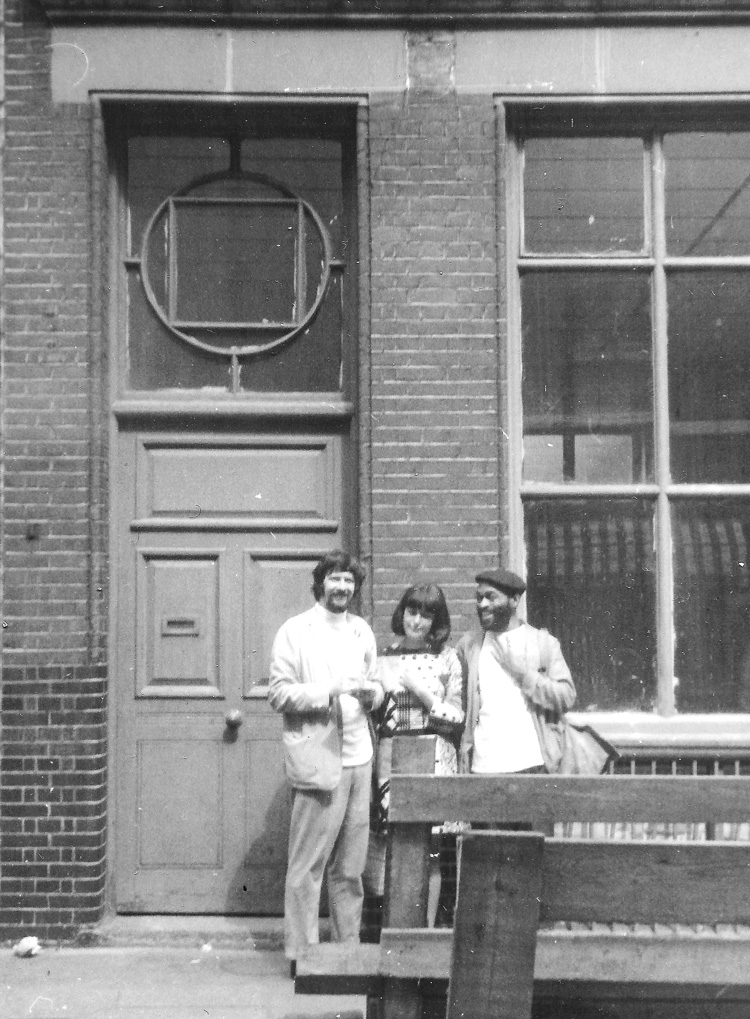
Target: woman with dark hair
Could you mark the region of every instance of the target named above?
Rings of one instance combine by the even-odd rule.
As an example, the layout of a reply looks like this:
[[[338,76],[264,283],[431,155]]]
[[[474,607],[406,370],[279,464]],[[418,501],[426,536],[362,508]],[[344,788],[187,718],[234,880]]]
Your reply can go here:
[[[459,661],[453,649],[446,646],[451,627],[448,607],[442,589],[434,584],[410,586],[403,594],[392,615],[391,628],[400,639],[382,651],[381,680],[388,696],[382,706],[382,735],[439,733],[436,766],[439,774],[451,774],[456,772],[455,747],[450,737],[457,734],[464,717],[461,704],[462,676]]]
[[[457,774],[457,745],[464,717],[462,706],[462,672],[456,652],[446,644],[450,634],[450,616],[443,591],[435,584],[410,585],[401,597],[392,615],[391,628],[399,639],[378,654],[378,675],[387,694],[377,715],[378,745],[375,790],[372,807],[371,847],[382,845],[387,822],[392,736],[436,734],[435,775]],[[436,866],[431,876],[430,921],[434,920],[440,876]],[[455,828],[445,825],[433,830],[439,835]]]

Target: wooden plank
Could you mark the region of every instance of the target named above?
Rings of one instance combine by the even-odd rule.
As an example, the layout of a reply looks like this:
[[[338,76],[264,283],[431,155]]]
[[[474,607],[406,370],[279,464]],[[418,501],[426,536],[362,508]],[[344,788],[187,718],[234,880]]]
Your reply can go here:
[[[380,957],[379,966],[381,974],[406,979],[449,979],[453,937],[453,929],[395,928],[382,928],[380,940]]]
[[[357,994],[379,996],[382,992],[383,980],[379,972],[380,949],[378,945],[362,944],[325,943],[310,947],[303,957],[297,960],[295,983],[295,992],[309,994]]]
[[[568,983],[574,983],[583,990],[587,986],[592,987],[592,996],[618,995],[617,985],[640,986],[640,996],[659,996],[666,987],[690,989],[702,985],[705,989],[700,997],[723,999],[747,998],[750,988],[750,930],[705,928],[701,931],[685,927],[671,929],[661,926],[653,929],[642,928],[543,928],[538,933],[535,979],[540,993],[547,993]]]
[[[747,1019],[747,1003],[750,999],[750,987],[743,976],[739,976],[741,983],[732,983],[739,978],[736,970],[733,978],[720,984],[685,983],[677,984],[653,981],[643,982],[570,982],[558,981],[551,983],[534,981],[534,1001],[536,1005],[547,999],[557,1005],[566,999],[578,1002],[587,1000],[598,1003],[611,1002],[658,1002],[669,1003],[673,1008],[677,1002],[685,1002],[688,1006],[698,1002],[706,1003],[706,1010],[696,1013],[703,1019]],[[711,1006],[721,1006],[738,1002],[746,1003],[742,1011],[714,1011]],[[598,1016],[610,1016],[609,1010],[603,1009],[594,1013]],[[649,1011],[646,1016],[658,1016],[662,1013]],[[677,1012],[670,1010],[667,1014],[673,1018]],[[689,1015],[695,1016],[696,1012],[691,1010]],[[627,1013],[617,1012],[621,1016]],[[640,1009],[637,1015],[642,1016]]]
[[[538,932],[534,974],[536,996],[578,995],[593,998],[661,997],[732,1000],[750,1000],[750,929],[702,932],[689,929],[625,930],[543,928]],[[453,930],[383,929],[380,945],[343,946],[336,943],[317,945],[298,961],[295,991],[310,994],[362,994],[380,996],[383,976],[411,979],[449,980]]]
[[[431,837],[430,823],[412,824],[389,825],[385,886],[386,890],[383,915],[384,923],[389,926],[426,927],[429,883],[429,856]],[[424,773],[433,776],[434,770],[436,737],[395,736],[393,740],[391,786],[399,772]],[[421,1001],[418,983],[390,977],[383,983],[380,1013],[384,1019],[419,1019],[421,1012]]]
[[[592,6],[579,0],[539,0],[531,5],[527,0],[379,0],[352,0],[344,6],[325,0],[276,0],[272,5],[256,0],[236,0],[220,3],[215,0],[194,0],[187,6],[183,0],[40,0],[40,5],[53,25],[104,23],[109,27],[117,24],[174,25],[189,24],[232,29],[238,25],[265,26],[272,28],[305,26],[325,31],[333,26],[366,29],[374,25],[428,31],[438,27],[449,30],[459,27],[483,30],[490,26],[568,26],[572,23],[590,23],[593,17]],[[635,24],[653,24],[656,15],[660,24],[675,22],[681,27],[687,22],[718,21],[723,15],[729,23],[747,23],[747,6],[740,0],[661,0],[657,5],[651,0],[608,0],[595,6],[598,22],[621,24],[625,16]]]
[[[702,933],[690,929],[626,930],[544,928],[538,931],[534,972],[535,996],[579,995],[591,998],[616,997],[668,997],[734,1000],[750,1000],[750,930]],[[380,968],[383,973],[412,979],[449,980],[453,934],[452,930],[383,929],[380,946]]]
[[[464,835],[461,856],[459,889],[456,908],[447,1015],[451,1019],[531,1019],[533,980],[545,840],[543,835],[528,832],[518,833],[477,832]]]
[[[431,836],[431,824],[423,822],[419,824],[405,823],[389,827],[389,842],[386,863],[386,891],[384,909],[384,925],[389,926],[426,926],[429,873],[429,855]],[[432,736],[420,737],[397,737],[393,738],[391,786],[400,773],[408,769],[412,773],[424,772],[433,775],[436,737]]]
[[[546,843],[541,911],[541,920],[637,924],[750,924],[750,843],[649,841],[642,842],[552,839]]]
[[[546,776],[525,775],[507,776],[460,775],[447,777],[401,775],[392,777],[390,815],[394,822],[434,822],[467,820],[477,822],[528,822],[539,825],[548,825],[556,821],[606,822],[695,823],[747,822],[750,818],[750,777],[736,777]]]

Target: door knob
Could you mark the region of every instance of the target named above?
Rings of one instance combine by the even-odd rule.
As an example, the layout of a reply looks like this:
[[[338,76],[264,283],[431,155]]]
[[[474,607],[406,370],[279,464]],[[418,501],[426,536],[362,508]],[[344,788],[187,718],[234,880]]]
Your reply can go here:
[[[239,709],[235,709],[228,712],[225,717],[226,726],[230,729],[235,730],[241,726],[243,719],[242,713]]]

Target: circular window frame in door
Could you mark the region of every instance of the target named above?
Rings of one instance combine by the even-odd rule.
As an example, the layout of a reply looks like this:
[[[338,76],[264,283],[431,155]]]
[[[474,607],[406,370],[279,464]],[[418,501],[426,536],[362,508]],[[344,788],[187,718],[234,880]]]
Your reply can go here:
[[[140,276],[145,295],[152,309],[165,328],[182,341],[205,352],[234,360],[271,352],[289,343],[308,329],[317,315],[326,296],[332,272],[343,269],[343,263],[333,255],[332,241],[321,217],[310,203],[282,184],[269,176],[248,171],[237,170],[206,175],[191,182],[162,201],[150,218],[143,232],[140,254]],[[293,316],[286,320],[226,321],[197,320],[185,323],[176,313],[179,266],[177,254],[179,209],[191,206],[242,210],[255,209],[285,209],[296,225],[294,240],[295,262],[293,269],[294,289]],[[164,284],[165,302],[160,301],[150,277],[151,267],[150,250],[158,229],[163,222],[168,269]],[[307,307],[306,238],[308,221],[313,225],[320,244],[320,272],[313,301]],[[234,185],[243,182],[275,192],[275,196],[199,196],[195,192],[225,181]],[[209,331],[214,328],[239,334],[270,333],[273,337],[265,341],[230,344],[212,343],[195,335],[198,330]]]

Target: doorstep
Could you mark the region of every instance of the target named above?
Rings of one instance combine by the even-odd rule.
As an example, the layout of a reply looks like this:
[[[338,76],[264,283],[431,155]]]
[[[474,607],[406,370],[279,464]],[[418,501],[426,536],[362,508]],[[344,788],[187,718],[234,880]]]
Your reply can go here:
[[[147,946],[197,948],[205,946],[262,951],[280,951],[283,947],[283,919],[279,917],[262,917],[199,915],[132,915],[116,914],[105,918],[95,926],[83,929],[72,942],[73,946],[110,947],[132,947]]]

